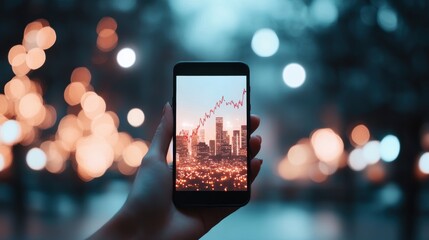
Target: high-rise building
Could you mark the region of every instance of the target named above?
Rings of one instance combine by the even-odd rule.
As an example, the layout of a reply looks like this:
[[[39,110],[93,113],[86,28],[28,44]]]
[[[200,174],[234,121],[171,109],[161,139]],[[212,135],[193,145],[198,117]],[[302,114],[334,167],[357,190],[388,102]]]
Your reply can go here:
[[[180,158],[189,156],[188,155],[188,145],[187,136],[176,136],[176,152],[178,153]]]
[[[247,149],[247,125],[241,125],[241,148]]]
[[[231,156],[231,145],[229,144],[222,144],[221,147],[221,156],[223,157],[227,157]]]
[[[223,131],[222,134],[222,144],[230,144],[230,139],[229,135],[227,131]]]
[[[210,152],[210,156],[214,156],[215,154],[215,140],[210,140],[209,142]]]
[[[233,130],[232,143],[232,155],[237,156],[238,154],[238,150],[240,146],[240,130]]]
[[[205,142],[205,130],[204,129],[200,129],[198,138],[198,142]]]
[[[208,145],[207,144],[203,142],[199,142],[196,146],[196,156],[198,160],[203,160],[208,158],[210,149]]]
[[[239,153],[239,155],[247,155],[247,125],[241,125],[241,145]]]
[[[214,140],[210,140],[209,142],[210,152],[210,156],[214,156],[216,151],[216,141]]]
[[[197,134],[193,134],[191,138],[191,148],[192,156],[195,157],[196,157],[197,153],[198,136]]]
[[[221,151],[220,151],[222,143],[223,127],[223,117],[216,117],[216,147],[215,154],[217,155],[221,155]]]

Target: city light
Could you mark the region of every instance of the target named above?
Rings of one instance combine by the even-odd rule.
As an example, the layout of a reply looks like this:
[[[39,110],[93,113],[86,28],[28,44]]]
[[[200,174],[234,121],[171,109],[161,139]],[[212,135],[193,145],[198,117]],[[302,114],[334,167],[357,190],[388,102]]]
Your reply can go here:
[[[391,32],[396,30],[397,29],[398,21],[398,17],[396,13],[392,8],[385,6],[381,7],[380,7],[377,13],[377,21],[380,27],[384,30],[388,32]]]
[[[252,49],[255,53],[257,55],[261,57],[269,57],[273,55],[278,51],[279,45],[279,39],[276,33],[271,29],[267,28],[263,28],[255,32],[252,39],[251,44]]]
[[[33,170],[41,170],[45,167],[47,160],[47,158],[45,152],[43,152],[43,150],[39,148],[33,148],[29,150],[26,157],[26,162],[29,167]]]
[[[138,127],[142,125],[145,119],[145,117],[144,113],[141,109],[137,108],[134,108],[130,110],[127,115],[127,119],[129,124],[134,127]]]
[[[326,26],[327,26],[333,23],[337,20],[338,16],[338,10],[333,0],[317,0],[313,1],[309,8],[309,11],[313,20],[313,24],[317,25]]]
[[[333,130],[328,128],[319,129],[314,132],[311,136],[311,143],[314,149],[316,155],[318,159],[325,162],[329,162],[334,161],[339,159],[342,154],[344,150],[344,144],[342,140]]]
[[[418,164],[419,168],[420,171],[425,174],[429,174],[429,152],[425,152],[420,156]]]
[[[284,82],[286,85],[292,88],[297,88],[301,86],[305,81],[306,77],[306,73],[304,68],[299,64],[295,63],[291,63],[286,66],[283,70],[283,74],[282,74]]]
[[[291,147],[287,153],[287,157],[291,164],[295,165],[299,165],[307,163],[309,163],[315,160],[315,158],[313,150],[310,144],[308,139],[306,139],[306,140]]]
[[[0,142],[4,142],[3,143],[8,145],[12,145],[18,141],[20,139],[21,135],[21,128],[20,123],[15,120],[7,120],[1,125],[0,126]]]
[[[367,165],[367,163],[364,158],[362,149],[357,148],[353,150],[352,150],[349,155],[348,164],[351,169],[355,171],[360,171],[364,169]]]
[[[364,146],[362,150],[363,150],[363,156],[365,160],[366,160],[368,164],[373,164],[377,163],[380,159],[380,142],[378,141],[372,140],[374,141],[370,141],[366,144]]]
[[[396,136],[392,135],[388,135],[384,137],[380,143],[380,155],[382,160],[386,162],[391,162],[395,160],[398,156],[400,152],[400,144],[399,140]]]
[[[117,61],[120,66],[124,68],[128,68],[134,65],[134,64],[136,60],[136,55],[133,49],[129,48],[124,48],[120,50],[117,55]]]
[[[369,130],[365,125],[361,124],[355,126],[352,131],[350,137],[350,139],[353,145],[358,146],[362,146],[368,142],[370,138],[370,134]]]

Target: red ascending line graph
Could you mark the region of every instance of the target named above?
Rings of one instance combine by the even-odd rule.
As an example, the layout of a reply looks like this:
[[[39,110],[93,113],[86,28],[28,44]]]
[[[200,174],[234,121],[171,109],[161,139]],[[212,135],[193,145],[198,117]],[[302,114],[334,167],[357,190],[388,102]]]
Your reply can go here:
[[[223,106],[231,106],[236,109],[238,109],[244,105],[245,97],[245,96],[247,92],[245,88],[244,88],[242,92],[241,100],[236,101],[232,100],[227,101],[223,95],[215,104],[213,108],[209,109],[209,111],[205,112],[204,116],[200,117],[197,127],[193,129],[191,134],[189,135],[188,131],[184,130],[181,130],[178,135],[181,136],[185,136],[187,140],[188,140],[198,133],[199,128],[204,126],[207,120],[211,118],[215,113],[217,109],[219,109]]]

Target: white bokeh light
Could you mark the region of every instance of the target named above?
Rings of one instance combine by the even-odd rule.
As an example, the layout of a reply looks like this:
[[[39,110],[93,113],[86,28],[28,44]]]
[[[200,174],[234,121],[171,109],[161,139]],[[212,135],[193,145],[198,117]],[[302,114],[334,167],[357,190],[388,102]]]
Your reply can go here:
[[[255,53],[256,54],[261,57],[269,57],[273,55],[278,51],[279,45],[279,39],[276,33],[271,29],[267,28],[263,28],[255,32],[252,39],[251,44],[252,49]]]
[[[396,136],[392,135],[388,135],[384,137],[380,143],[380,155],[382,160],[386,162],[391,162],[395,160],[398,156],[400,151],[400,144],[399,140]]]
[[[314,22],[313,24],[316,25],[327,26],[333,23],[337,20],[338,16],[338,10],[335,4],[332,0],[314,0],[310,6],[309,11],[312,17]]]
[[[292,88],[297,88],[301,86],[305,81],[306,77],[306,73],[304,68],[299,64],[295,63],[291,63],[286,66],[283,70],[283,74],[282,74],[284,82],[286,85]]]
[[[27,165],[32,169],[35,170],[39,170],[43,169],[46,165],[47,159],[47,157],[43,150],[42,150],[39,148],[32,148],[32,149],[28,151],[26,158]]]
[[[2,142],[9,145],[13,144],[19,140],[21,133],[21,128],[19,123],[15,120],[7,120],[1,125],[0,126],[0,142]]]
[[[362,149],[356,148],[358,149],[355,149],[350,153],[348,161],[348,164],[352,170],[356,171],[360,171],[364,169],[367,165],[367,163],[364,158]]]
[[[134,64],[136,60],[136,55],[134,50],[130,48],[124,48],[120,50],[117,55],[117,61],[120,66],[124,68],[128,68],[134,65]]]
[[[130,110],[127,115],[127,119],[130,125],[134,127],[138,127],[142,125],[145,119],[145,117],[144,113],[141,109],[137,108],[134,108]]]
[[[419,160],[418,164],[420,171],[426,174],[429,174],[429,152],[425,152],[427,153],[422,154]]]
[[[366,144],[364,146],[362,150],[363,150],[363,156],[365,160],[366,160],[368,164],[373,164],[377,163],[380,159],[380,143],[381,142],[373,140],[375,141],[370,141]]]

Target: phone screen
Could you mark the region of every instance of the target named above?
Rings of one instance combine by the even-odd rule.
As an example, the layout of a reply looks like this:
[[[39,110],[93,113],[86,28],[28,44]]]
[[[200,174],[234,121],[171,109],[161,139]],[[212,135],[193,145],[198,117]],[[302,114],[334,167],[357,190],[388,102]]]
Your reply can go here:
[[[207,76],[201,75],[176,75],[176,128],[175,133],[176,149],[175,153],[176,165],[176,175],[175,187],[176,191],[247,191],[248,183],[247,154],[248,129],[247,108],[247,75],[211,75]]]

